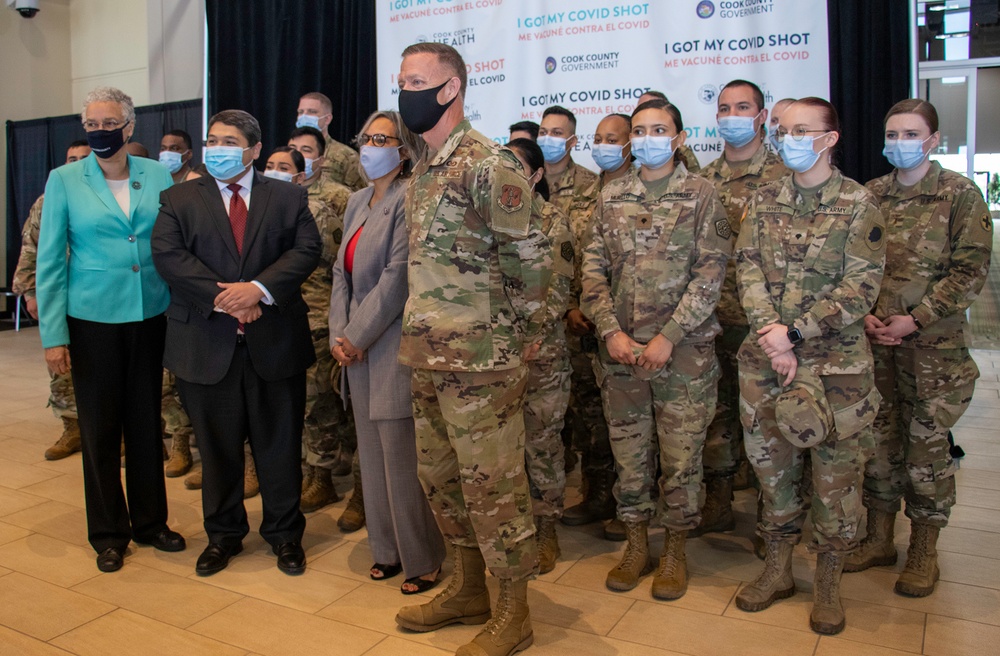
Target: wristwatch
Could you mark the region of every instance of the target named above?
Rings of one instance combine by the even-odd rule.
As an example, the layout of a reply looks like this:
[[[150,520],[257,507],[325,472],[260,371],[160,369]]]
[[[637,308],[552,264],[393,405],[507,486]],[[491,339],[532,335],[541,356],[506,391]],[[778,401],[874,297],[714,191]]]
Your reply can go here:
[[[788,329],[787,336],[793,347],[801,344],[804,340],[801,331],[797,328],[793,327]]]

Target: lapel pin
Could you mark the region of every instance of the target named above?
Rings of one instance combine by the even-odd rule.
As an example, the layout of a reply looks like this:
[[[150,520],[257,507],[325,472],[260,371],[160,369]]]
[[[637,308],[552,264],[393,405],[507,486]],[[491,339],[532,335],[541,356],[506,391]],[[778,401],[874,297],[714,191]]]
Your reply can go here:
[[[137,190],[141,189],[142,185],[140,181],[134,181],[131,185],[133,189]]]

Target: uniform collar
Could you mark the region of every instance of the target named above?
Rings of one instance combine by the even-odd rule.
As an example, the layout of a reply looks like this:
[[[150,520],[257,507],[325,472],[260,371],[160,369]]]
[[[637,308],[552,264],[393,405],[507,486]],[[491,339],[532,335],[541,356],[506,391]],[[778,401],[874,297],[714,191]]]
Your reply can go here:
[[[435,152],[428,151],[428,166],[434,166],[441,165],[449,159],[462,141],[468,132],[472,130],[471,124],[468,119],[463,119],[452,131],[440,149]]]
[[[758,177],[763,175],[769,152],[764,143],[760,142],[757,148],[749,160],[738,163],[742,169],[741,177],[752,175]],[[728,180],[733,178],[733,169],[724,152],[719,159],[720,163],[717,174],[724,179]]]
[[[551,193],[554,194],[565,189],[574,187],[577,170],[577,164],[571,158],[569,164],[567,167],[560,175],[551,187]]]
[[[632,167],[626,175],[612,182],[611,184],[617,183],[622,185],[622,193],[634,196],[640,199],[646,199],[649,190],[639,176],[639,169]],[[678,163],[670,176],[669,181],[660,198],[669,194],[678,192],[682,189],[687,178],[690,174],[683,163]]]
[[[802,200],[794,182],[793,174],[788,174],[783,178],[782,187],[776,199],[777,203],[793,208],[800,208],[810,212],[820,206],[825,206],[829,207],[835,205],[839,199],[844,177],[837,167],[833,167],[833,173],[829,179],[820,189],[818,196],[818,205],[815,198]]]
[[[898,180],[898,170],[894,170],[889,176],[889,187],[883,195],[904,199],[920,196],[937,196],[939,192],[939,182],[942,169],[941,165],[937,161],[932,161],[930,168],[927,173],[917,184],[907,188],[900,184]]]

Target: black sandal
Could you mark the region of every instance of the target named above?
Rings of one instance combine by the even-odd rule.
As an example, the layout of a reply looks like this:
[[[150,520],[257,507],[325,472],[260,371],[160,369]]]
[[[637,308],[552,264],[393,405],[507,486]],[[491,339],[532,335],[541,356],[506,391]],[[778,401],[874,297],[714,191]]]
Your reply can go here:
[[[429,580],[418,577],[415,577],[404,580],[404,584],[410,584],[416,586],[416,590],[407,590],[402,587],[400,589],[402,594],[407,595],[419,594],[431,589],[438,585],[439,581],[438,577],[432,580]]]
[[[379,581],[391,578],[401,573],[403,568],[402,568],[401,564],[390,564],[388,565],[376,563],[370,568],[369,576],[373,580]],[[377,576],[372,573],[371,570],[376,570],[380,572],[382,576]]]

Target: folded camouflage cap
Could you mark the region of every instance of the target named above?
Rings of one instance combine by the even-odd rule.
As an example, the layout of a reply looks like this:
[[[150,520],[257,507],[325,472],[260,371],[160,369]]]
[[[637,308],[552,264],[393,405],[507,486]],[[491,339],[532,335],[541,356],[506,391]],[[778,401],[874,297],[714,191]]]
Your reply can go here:
[[[799,367],[793,381],[777,398],[775,410],[776,422],[781,433],[790,443],[799,448],[811,448],[826,439],[834,425],[834,420],[821,379],[807,367]]]

